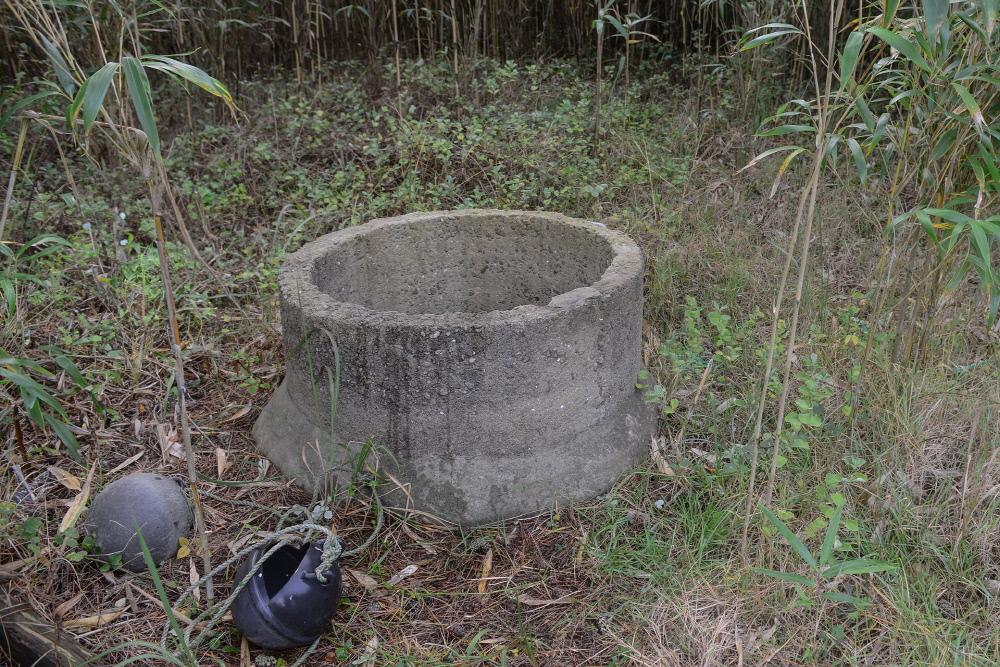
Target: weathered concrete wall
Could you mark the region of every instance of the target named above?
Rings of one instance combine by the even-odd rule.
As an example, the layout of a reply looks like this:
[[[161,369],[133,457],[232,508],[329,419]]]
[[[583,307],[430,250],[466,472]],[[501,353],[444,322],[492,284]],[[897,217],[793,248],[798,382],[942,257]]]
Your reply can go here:
[[[280,272],[282,321],[288,361],[285,380],[259,419],[253,433],[265,455],[307,489],[326,476],[343,482],[350,478],[351,459],[369,439],[392,455],[380,455],[381,464],[407,487],[416,508],[460,524],[476,524],[549,508],[564,500],[589,498],[604,491],[643,453],[655,425],[655,411],[633,386],[641,363],[642,261],[640,249],[626,236],[597,224],[548,213],[469,210],[416,214],[380,220],[324,236],[290,256]],[[330,382],[336,364],[330,338],[336,341],[340,356],[340,389],[332,440],[330,436]],[[386,486],[388,504],[404,506],[407,496]]]

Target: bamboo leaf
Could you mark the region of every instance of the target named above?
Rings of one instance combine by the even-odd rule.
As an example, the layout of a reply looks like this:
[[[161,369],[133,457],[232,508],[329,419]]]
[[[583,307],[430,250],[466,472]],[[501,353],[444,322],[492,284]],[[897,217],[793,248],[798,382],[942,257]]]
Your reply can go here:
[[[868,106],[863,97],[859,96],[855,101],[855,106],[865,126],[870,132],[875,130],[875,120]]]
[[[84,96],[82,108],[84,124],[84,135],[88,133],[102,106],[107,92],[119,67],[118,62],[109,62],[85,81],[86,91]]]
[[[987,238],[985,230],[978,221],[973,220],[968,223],[972,234],[973,246],[982,260],[985,266],[989,266],[991,261],[991,244]]]
[[[72,102],[67,108],[65,113],[66,123],[69,130],[76,138],[76,129],[75,122],[83,103],[88,85],[88,81],[85,80],[75,95]]]
[[[927,235],[935,244],[939,249],[943,250],[943,249],[937,235],[937,231],[934,226],[929,215],[924,210],[917,210],[915,214],[923,229]]]
[[[972,223],[981,228],[986,233],[1000,238],[1000,225],[997,224],[989,219],[987,220],[979,220]]]
[[[801,575],[794,574],[762,568],[754,567],[753,570],[759,573],[768,575],[774,578],[809,587],[817,587],[817,582]]]
[[[155,157],[159,160],[161,159],[160,144],[152,106],[150,85],[141,62],[137,58],[125,57],[121,63],[129,91],[137,116],[149,142],[150,147]]]
[[[840,71],[840,90],[843,91],[852,77],[856,68],[864,38],[862,31],[854,31],[848,37],[841,56]]]
[[[81,460],[78,450],[78,442],[73,434],[65,423],[48,414],[44,414],[44,419],[60,439],[66,446],[71,456],[77,461]]]
[[[9,279],[3,278],[5,279],[0,279],[0,292],[2,292],[7,302],[7,307],[8,317],[13,317],[16,311],[16,293],[13,284]]]
[[[925,210],[929,215],[936,216],[957,224],[960,223],[966,223],[972,220],[972,218],[965,214],[950,209],[932,208],[926,208]]]
[[[984,28],[970,17],[960,12],[956,15],[959,20],[976,33],[976,34],[983,42],[988,42],[990,38]]]
[[[953,87],[962,99],[976,128],[977,132],[981,133],[982,127],[985,123],[985,119],[978,103],[965,86],[957,82],[952,82]]]
[[[998,15],[1000,15],[1000,0],[975,0],[980,12],[983,16],[984,22],[988,28],[988,35],[991,39],[997,24]]]
[[[814,132],[817,130],[813,127],[808,125],[783,125],[754,135],[759,137],[768,136],[772,136],[798,132]]]
[[[899,4],[899,0],[885,0],[885,5],[883,13],[883,25],[886,29],[893,23]]]
[[[35,94],[25,98],[17,102],[5,113],[0,118],[0,132],[2,132],[7,123],[16,112],[38,100],[50,96],[60,94],[55,90],[52,90]]]
[[[837,533],[841,520],[844,508],[844,502],[838,505],[833,517],[830,520],[821,549],[819,563],[821,567],[830,564],[833,551],[837,538]],[[827,576],[824,572],[824,576]]]
[[[984,164],[989,172],[995,189],[1000,187],[1000,170],[997,165],[996,161],[997,157],[989,152],[981,142],[979,145],[979,152]]]
[[[989,304],[987,325],[992,327],[995,322],[1000,311],[1000,290],[997,290],[997,282],[995,279],[989,286],[990,301]]]
[[[54,358],[57,365],[68,373],[78,387],[82,388],[87,386],[88,384],[75,364],[70,359],[63,355],[59,355]]]
[[[44,49],[52,62],[56,74],[61,86],[67,95],[72,96],[77,88],[77,84],[65,59],[56,47],[44,36],[40,36]]]
[[[16,258],[21,258],[36,259],[52,253],[60,249],[60,247],[70,247],[73,245],[64,239],[53,234],[42,234],[35,237],[23,245],[16,255]],[[49,246],[28,255],[28,250],[39,247],[45,245]]]
[[[923,91],[915,89],[910,89],[912,90],[905,91],[896,95],[888,102],[888,106],[892,106],[897,102],[908,98],[912,96],[917,96],[926,97],[926,95]]]
[[[957,138],[957,128],[953,128],[945,132],[935,145],[932,151],[930,158],[931,161],[936,161],[949,151]]]
[[[889,113],[883,113],[876,122],[874,133],[872,134],[871,141],[871,145],[875,145],[883,136],[891,118],[890,117]]]
[[[825,574],[829,578],[833,578],[840,574],[860,574],[882,572],[892,572],[897,570],[896,566],[879,561],[868,559],[859,559],[861,560],[846,561],[835,565],[828,569]]]
[[[768,149],[756,156],[746,165],[740,169],[737,173],[739,173],[748,169],[767,157],[776,153],[784,151],[791,151],[802,152],[804,149],[798,146],[785,146]]]
[[[858,143],[854,138],[846,138],[845,141],[852,154],[862,184],[867,184],[867,163],[862,149]]]
[[[945,287],[945,292],[950,294],[954,292],[966,275],[971,267],[971,262],[965,261],[952,276]]]
[[[747,35],[748,34],[764,30],[771,28],[792,29],[797,29],[794,25],[785,23],[776,22],[772,22],[764,25],[753,28],[747,31]]]
[[[222,83],[199,68],[165,56],[146,56],[141,59],[145,66],[179,76],[191,82],[212,94],[223,99],[229,106],[233,104],[232,96]]]
[[[613,16],[609,14],[605,16],[605,20],[607,20],[618,32],[620,36],[627,38],[628,34],[624,26]]]
[[[896,50],[909,61],[921,69],[929,73],[932,69],[919,51],[916,45],[909,41],[899,34],[879,27],[871,27],[868,31],[874,34],[880,39]]]
[[[836,592],[827,592],[820,595],[824,599],[839,602],[850,603],[862,608],[867,608],[871,604],[869,600],[858,598],[847,594]]]
[[[960,238],[963,231],[967,223],[965,222],[962,222],[955,224],[944,246],[945,253],[950,253]],[[967,258],[974,263],[976,258],[972,257]]]
[[[183,639],[183,634],[166,592],[154,561],[137,522],[133,518],[133,525],[146,564],[163,608],[166,612],[168,619],[182,650],[183,657],[190,661],[188,664],[196,664],[189,646]]]
[[[740,50],[745,51],[770,42],[784,35],[791,34],[801,35],[802,33],[800,29],[795,28],[778,31],[757,37],[753,39],[743,46]]]
[[[815,559],[805,546],[791,531],[783,522],[766,507],[761,504],[759,506],[762,512],[768,520],[785,538],[794,549],[813,570],[818,571],[819,569]]]
[[[926,34],[929,41],[933,44],[936,40],[941,30],[947,19],[949,8],[950,0],[923,0],[924,15]]]
[[[22,394],[27,404],[28,396],[33,397],[33,400],[40,400],[48,405],[65,417],[65,413],[57,400],[49,394],[47,389],[33,380],[25,374],[13,372],[0,367],[0,378],[4,378],[22,388]]]

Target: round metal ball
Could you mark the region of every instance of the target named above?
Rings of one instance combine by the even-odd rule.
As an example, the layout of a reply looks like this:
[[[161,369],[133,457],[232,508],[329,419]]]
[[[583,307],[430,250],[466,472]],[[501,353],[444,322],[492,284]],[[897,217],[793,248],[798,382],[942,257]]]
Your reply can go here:
[[[157,565],[176,555],[180,538],[189,538],[191,530],[191,512],[179,481],[156,473],[137,473],[122,478],[106,486],[95,498],[87,514],[83,529],[86,535],[93,537],[100,552],[99,556],[106,559],[113,554],[121,554],[123,568],[133,572],[145,571],[147,567],[135,527],[140,530],[152,558]]]

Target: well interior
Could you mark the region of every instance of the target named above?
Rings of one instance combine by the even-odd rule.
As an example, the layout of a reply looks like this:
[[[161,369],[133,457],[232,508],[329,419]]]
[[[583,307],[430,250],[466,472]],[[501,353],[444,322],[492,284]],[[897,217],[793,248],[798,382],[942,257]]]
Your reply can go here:
[[[339,301],[357,304],[378,311],[393,311],[411,314],[474,313],[508,309],[531,304],[546,305],[552,297],[597,282],[613,260],[613,251],[605,239],[582,228],[552,223],[537,217],[486,219],[475,217],[425,221],[379,229],[339,245],[314,265],[312,279],[320,290]]]

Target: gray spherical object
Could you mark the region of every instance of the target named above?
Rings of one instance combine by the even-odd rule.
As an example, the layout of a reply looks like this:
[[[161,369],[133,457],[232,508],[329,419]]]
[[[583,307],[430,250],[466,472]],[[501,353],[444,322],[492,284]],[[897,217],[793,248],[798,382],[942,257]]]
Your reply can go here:
[[[188,538],[191,531],[191,512],[179,481],[157,473],[137,473],[122,478],[105,487],[92,502],[83,527],[85,534],[93,537],[102,557],[118,553],[122,554],[122,567],[133,572],[144,572],[147,568],[135,528],[137,524],[154,562],[158,565],[177,554],[180,538]]]

